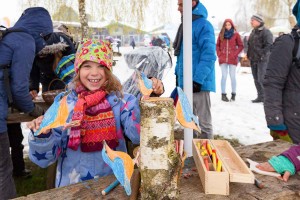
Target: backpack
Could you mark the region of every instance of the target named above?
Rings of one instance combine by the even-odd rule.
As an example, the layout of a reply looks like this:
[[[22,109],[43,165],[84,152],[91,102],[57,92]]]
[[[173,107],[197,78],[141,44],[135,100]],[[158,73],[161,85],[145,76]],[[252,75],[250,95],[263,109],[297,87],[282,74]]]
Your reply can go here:
[[[9,33],[14,32],[21,32],[24,30],[18,29],[8,28],[2,25],[0,25],[0,42],[3,38],[3,37]]]
[[[9,73],[10,63],[2,65],[0,65],[0,69],[3,69],[4,79],[4,81],[6,92],[8,96],[8,104],[11,106],[13,102],[12,97],[12,96],[10,88]],[[5,36],[9,33],[14,32],[22,32],[22,30],[20,29],[14,29],[6,28],[5,26],[1,25],[0,26],[0,43],[4,36]]]

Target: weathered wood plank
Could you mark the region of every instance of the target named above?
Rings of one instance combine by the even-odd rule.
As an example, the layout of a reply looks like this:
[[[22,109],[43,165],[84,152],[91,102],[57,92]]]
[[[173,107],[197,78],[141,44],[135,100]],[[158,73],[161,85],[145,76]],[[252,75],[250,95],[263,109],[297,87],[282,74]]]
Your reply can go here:
[[[122,200],[128,198],[122,186],[118,186],[112,191],[108,195],[104,196],[100,193],[104,189],[115,180],[115,177],[112,175],[109,176],[91,180],[68,186],[55,189],[48,190],[41,192],[29,195],[26,197],[17,198],[23,200],[23,199],[30,200],[56,200],[61,199],[65,200],[72,199],[82,199],[86,200],[93,199]]]
[[[188,158],[184,169],[183,170],[183,174],[191,173],[188,179],[181,177],[179,188],[180,190],[179,199],[186,200],[206,199],[215,200],[239,199],[248,200],[266,199],[271,200],[285,200],[300,199],[300,175],[291,176],[287,184],[273,177],[266,176],[255,174],[256,178],[263,182],[267,186],[262,189],[257,188],[254,184],[234,183],[230,183],[230,196],[212,195],[205,195],[201,183],[197,170],[194,172],[195,164],[192,158]],[[123,188],[119,186],[106,196],[101,196],[101,191],[112,182],[115,180],[114,175],[105,177],[76,184],[61,188],[49,190],[24,197],[18,198],[22,200],[61,199],[67,200],[68,199],[102,199],[119,200],[128,199]],[[273,141],[270,142],[246,146],[235,148],[236,150],[243,159],[249,158],[256,161],[261,162],[265,161],[272,156],[278,154],[287,149],[291,146],[291,144],[283,141]]]

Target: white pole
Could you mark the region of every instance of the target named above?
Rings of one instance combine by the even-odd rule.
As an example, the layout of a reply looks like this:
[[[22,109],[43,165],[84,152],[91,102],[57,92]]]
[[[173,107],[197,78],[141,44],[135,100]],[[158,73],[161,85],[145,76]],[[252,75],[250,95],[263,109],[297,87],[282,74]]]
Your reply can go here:
[[[192,81],[192,28],[192,0],[184,0],[183,3],[183,59],[183,70],[184,68],[183,76],[184,80],[183,85],[184,91],[191,105],[192,106],[193,106],[193,102]],[[187,158],[192,156],[192,147],[193,131],[194,130],[185,128],[184,131],[184,148],[187,154]]]

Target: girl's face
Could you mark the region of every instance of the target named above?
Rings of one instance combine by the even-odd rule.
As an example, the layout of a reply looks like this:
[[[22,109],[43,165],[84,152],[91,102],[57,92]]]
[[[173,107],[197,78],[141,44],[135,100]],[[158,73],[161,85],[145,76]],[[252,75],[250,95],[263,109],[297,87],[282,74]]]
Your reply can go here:
[[[226,22],[225,25],[226,30],[230,30],[232,27],[231,23],[230,22]]]
[[[95,62],[89,61],[85,61],[80,67],[79,71],[79,75],[81,83],[89,90],[92,91],[99,89],[104,86],[105,86],[107,79],[105,72],[105,67]]]

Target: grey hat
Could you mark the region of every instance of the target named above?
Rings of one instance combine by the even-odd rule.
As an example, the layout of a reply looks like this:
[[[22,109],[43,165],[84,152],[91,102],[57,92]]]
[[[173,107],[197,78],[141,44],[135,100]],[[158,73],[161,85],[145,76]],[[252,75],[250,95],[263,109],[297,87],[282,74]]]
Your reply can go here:
[[[253,15],[252,15],[251,19],[255,20],[261,23],[264,23],[263,17],[261,15],[257,14]]]

